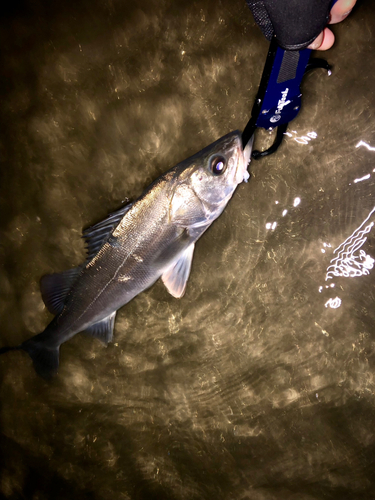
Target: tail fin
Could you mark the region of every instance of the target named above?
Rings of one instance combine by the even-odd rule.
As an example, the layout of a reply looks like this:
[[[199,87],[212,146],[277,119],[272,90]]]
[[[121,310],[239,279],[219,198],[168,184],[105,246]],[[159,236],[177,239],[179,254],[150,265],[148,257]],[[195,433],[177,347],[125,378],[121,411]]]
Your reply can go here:
[[[27,352],[32,359],[34,367],[38,375],[48,380],[57,373],[59,365],[59,345],[55,348],[48,348],[33,338],[31,338],[20,345],[15,347],[4,347],[0,349],[0,355],[12,350],[23,350]]]
[[[21,346],[11,347],[5,346],[7,347],[4,347],[0,348],[0,355],[12,350],[20,350],[21,348]]]
[[[59,366],[59,346],[52,348],[47,348],[41,343],[32,338],[22,343],[20,348],[24,350],[29,354],[32,359],[37,374],[44,378],[48,380],[57,373]]]

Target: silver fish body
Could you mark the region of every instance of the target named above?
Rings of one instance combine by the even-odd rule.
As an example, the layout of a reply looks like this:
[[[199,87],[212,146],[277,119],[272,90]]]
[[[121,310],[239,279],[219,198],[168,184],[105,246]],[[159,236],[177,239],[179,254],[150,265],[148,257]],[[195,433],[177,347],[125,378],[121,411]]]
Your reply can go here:
[[[235,131],[223,137],[198,153],[175,166],[152,183],[139,199],[110,216],[104,221],[85,231],[84,236],[88,245],[88,259],[82,266],[64,273],[46,276],[41,279],[41,289],[44,302],[55,317],[42,333],[33,337],[14,349],[24,349],[32,357],[36,371],[47,379],[57,371],[59,363],[59,346],[82,330],[107,343],[112,340],[116,311],[161,277],[169,292],[175,297],[181,297],[184,293],[190,270],[195,243],[224,209],[232,196],[238,184],[249,177],[247,170],[251,152],[251,144],[243,150],[240,131]]]

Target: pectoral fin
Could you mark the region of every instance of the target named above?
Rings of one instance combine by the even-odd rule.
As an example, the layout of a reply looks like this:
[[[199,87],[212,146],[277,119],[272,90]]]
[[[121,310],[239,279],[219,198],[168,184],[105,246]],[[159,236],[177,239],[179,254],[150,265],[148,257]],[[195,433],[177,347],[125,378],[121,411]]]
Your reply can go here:
[[[98,339],[106,345],[112,341],[114,325],[115,321],[116,311],[110,315],[99,322],[94,324],[85,330],[85,334],[86,333]]]
[[[166,287],[168,291],[173,297],[177,298],[181,298],[184,294],[186,287],[187,281],[189,277],[194,250],[195,245],[191,244],[171,266],[164,272],[162,276],[162,280]]]
[[[180,233],[171,241],[169,241],[167,245],[155,251],[153,258],[153,265],[157,267],[166,267],[171,262],[176,262],[175,258],[177,255],[181,255],[190,245],[191,239],[189,232],[185,229],[181,229]]]

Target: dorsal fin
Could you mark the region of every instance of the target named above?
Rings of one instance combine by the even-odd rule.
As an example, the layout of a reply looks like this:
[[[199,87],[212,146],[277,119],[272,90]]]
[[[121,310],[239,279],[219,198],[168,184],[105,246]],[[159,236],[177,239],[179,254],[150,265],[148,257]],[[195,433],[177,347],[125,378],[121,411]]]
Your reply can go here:
[[[117,211],[110,214],[106,219],[84,230],[83,235],[87,248],[87,259],[90,260],[94,257],[106,241],[112,232],[117,226],[128,211],[132,207],[133,203],[129,203]]]
[[[64,306],[68,293],[76,280],[82,268],[82,266],[59,273],[47,275],[44,275],[40,281],[40,287],[43,300],[46,306],[51,313],[55,315],[60,314]]]

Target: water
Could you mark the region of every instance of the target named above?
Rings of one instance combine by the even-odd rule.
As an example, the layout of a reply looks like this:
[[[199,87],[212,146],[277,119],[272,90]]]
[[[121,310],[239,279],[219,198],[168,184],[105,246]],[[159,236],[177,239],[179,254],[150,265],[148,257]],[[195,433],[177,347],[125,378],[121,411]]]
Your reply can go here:
[[[364,0],[344,23],[334,27],[338,42],[325,56],[335,67],[330,79],[322,69],[306,76],[303,86],[303,107],[278,153],[251,164],[251,183],[241,184],[224,213],[198,243],[186,295],[182,300],[173,299],[160,282],[137,298],[118,313],[113,344],[107,347],[81,334],[62,347],[60,375],[49,384],[36,376],[26,353],[15,352],[1,358],[1,494],[8,499],[199,499],[268,500],[375,499],[375,408],[374,215],[375,123],[374,8]],[[43,329],[51,317],[41,302],[38,283],[42,274],[61,271],[78,264],[85,258],[81,230],[135,197],[162,172],[228,132],[246,124],[260,78],[268,47],[244,2],[202,0],[198,2],[77,2],[72,3],[22,2],[1,20],[2,75],[1,206],[1,345],[15,345]],[[266,147],[269,136],[259,133],[257,147]]]

